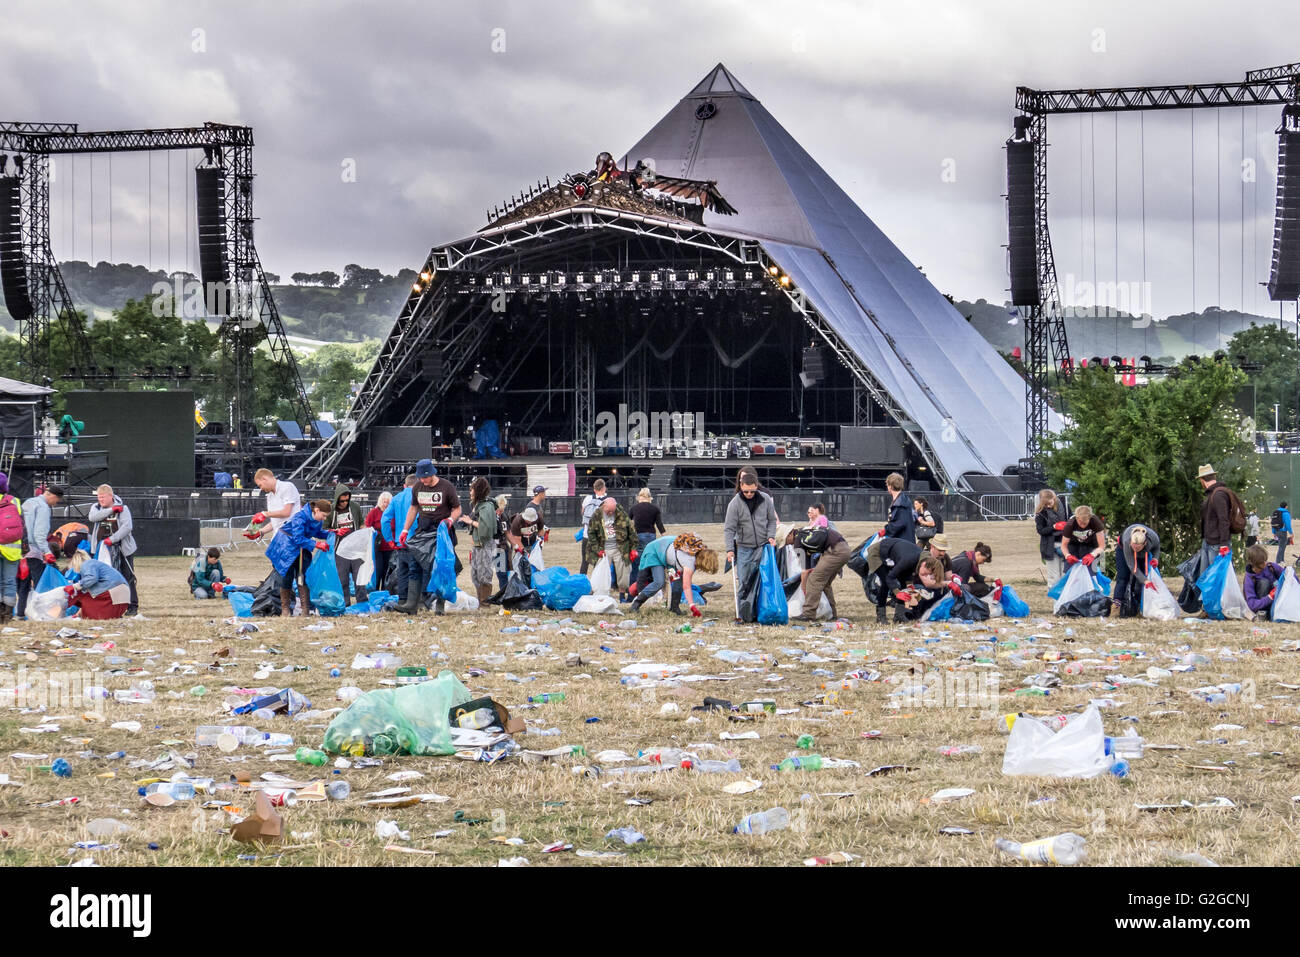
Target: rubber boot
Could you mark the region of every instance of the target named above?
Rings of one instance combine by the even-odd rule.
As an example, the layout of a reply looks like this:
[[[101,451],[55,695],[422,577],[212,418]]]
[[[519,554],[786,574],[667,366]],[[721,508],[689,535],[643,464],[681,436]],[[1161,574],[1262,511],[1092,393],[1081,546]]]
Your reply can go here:
[[[494,589],[489,585],[480,585],[476,587],[476,595],[481,609],[486,605],[487,599],[491,598]]]
[[[421,588],[418,578],[410,578],[407,583],[407,592],[403,601],[395,606],[396,610],[409,615],[417,614],[420,608],[421,594]]]
[[[886,607],[882,605],[876,605],[876,622],[882,624],[887,623],[887,614]]]
[[[682,614],[681,605],[683,595],[681,589],[668,586],[671,590],[670,595],[670,612],[678,615]]]
[[[445,603],[444,599],[438,598],[435,602],[434,610],[436,615],[440,616],[444,615]]]
[[[281,604],[281,615],[285,617],[291,617],[293,608],[293,593],[292,589],[281,588],[280,592]]]
[[[302,615],[305,616],[316,614],[311,604],[310,590],[304,583],[299,590],[302,606]]]
[[[645,598],[639,595],[633,599],[629,613],[636,614],[645,602]]]

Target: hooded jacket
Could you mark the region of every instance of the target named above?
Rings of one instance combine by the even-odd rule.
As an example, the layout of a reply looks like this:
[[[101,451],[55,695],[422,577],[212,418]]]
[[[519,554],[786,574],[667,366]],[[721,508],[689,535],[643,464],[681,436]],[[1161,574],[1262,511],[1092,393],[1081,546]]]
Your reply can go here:
[[[266,554],[276,571],[282,576],[287,573],[302,551],[313,548],[316,540],[326,538],[325,528],[313,517],[310,503],[297,511],[284,523],[266,550]],[[306,572],[305,565],[300,571]]]
[[[102,536],[120,549],[123,556],[131,556],[136,552],[137,548],[133,535],[133,524],[130,510],[124,506],[121,498],[114,494],[113,505],[103,508],[97,504],[89,508],[88,519],[92,524],[90,538],[92,543],[97,547]],[[114,513],[113,508],[117,506],[123,506],[121,513]]]
[[[736,552],[738,547],[757,548],[775,538],[777,529],[777,516],[772,497],[760,489],[754,494],[760,501],[751,512],[742,494],[736,492],[727,507],[724,524],[724,542],[726,551]]]
[[[616,543],[624,561],[631,563],[631,551],[638,547],[639,541],[632,521],[627,511],[621,506],[616,506],[613,518],[613,530]],[[603,509],[598,509],[592,516],[586,527],[583,544],[584,556],[589,566],[599,562],[600,554],[606,547],[606,539]]]
[[[344,494],[351,496],[352,489],[344,483],[336,484],[332,501],[332,510],[325,524],[326,529],[331,530],[340,528],[338,508],[339,501]],[[351,520],[351,531],[357,531],[365,525],[359,504],[350,498],[348,510]]]

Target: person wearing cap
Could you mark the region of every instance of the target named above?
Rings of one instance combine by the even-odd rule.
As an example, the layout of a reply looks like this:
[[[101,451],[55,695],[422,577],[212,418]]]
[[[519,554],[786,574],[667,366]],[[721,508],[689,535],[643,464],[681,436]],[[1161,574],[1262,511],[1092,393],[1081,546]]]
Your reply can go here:
[[[63,487],[56,485],[48,485],[42,491],[22,503],[21,509],[27,546],[25,557],[25,567],[21,564],[18,570],[16,617],[21,620],[25,619],[26,603],[31,591],[38,582],[45,565],[56,565],[57,559],[48,541],[52,523],[52,507],[59,505],[64,497]]]
[[[809,622],[817,620],[817,609],[824,592],[830,605],[832,618],[838,617],[833,589],[833,579],[848,562],[852,551],[840,533],[814,520],[812,524],[794,533],[794,543],[805,551],[808,556],[819,555],[819,559],[805,575],[803,585],[805,594],[802,613],[793,620]]]
[[[1110,606],[1105,613],[1107,617],[1117,611],[1122,618],[1141,615],[1142,595],[1150,568],[1158,566],[1160,547],[1159,538],[1155,531],[1140,523],[1134,523],[1123,530],[1115,553],[1116,575]]]
[[[945,576],[950,577],[953,571],[953,566],[950,554],[951,548],[945,534],[939,533],[930,537],[925,543],[928,547],[928,552],[939,560],[944,568]]]
[[[507,534],[510,547],[527,555],[539,541],[543,540],[548,530],[541,519],[540,510],[537,504],[531,503],[511,520]]]
[[[413,488],[411,501],[397,544],[408,549],[416,575],[407,582],[407,592],[404,600],[396,609],[407,614],[415,614],[419,609],[424,588],[431,577],[437,554],[437,529],[440,524],[446,524],[455,545],[454,524],[462,513],[458,495],[451,483],[439,477],[432,459],[419,460],[416,467],[417,482]],[[445,601],[439,597],[435,605],[435,614],[444,614]]]
[[[1213,465],[1207,464],[1198,468],[1198,479],[1204,491],[1201,515],[1202,548],[1200,554],[1200,570],[1204,572],[1220,553],[1221,549],[1230,547],[1232,494],[1228,487],[1219,481]],[[1279,563],[1282,559],[1285,546],[1279,548]],[[1283,543],[1287,540],[1279,535],[1279,541]]]
[[[595,566],[602,557],[609,557],[611,564],[613,582],[620,594],[620,600],[627,601],[631,563],[639,556],[638,542],[632,521],[627,511],[611,497],[605,499],[588,524],[584,538],[584,551],[588,566]]]

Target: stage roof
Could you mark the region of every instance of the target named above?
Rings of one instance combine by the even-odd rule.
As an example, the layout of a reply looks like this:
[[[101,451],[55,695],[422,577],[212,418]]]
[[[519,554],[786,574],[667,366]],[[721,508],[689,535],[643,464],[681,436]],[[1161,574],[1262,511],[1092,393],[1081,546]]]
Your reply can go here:
[[[1017,374],[725,66],[719,64],[620,159],[620,167],[650,158],[659,174],[716,181],[719,191],[739,212],[734,216],[704,213],[704,226],[756,239],[851,349],[855,350],[897,402],[925,432],[937,457],[954,480],[968,470],[996,474],[1017,463],[1025,451],[1025,384]],[[1060,420],[1053,414],[1048,428],[1060,429]]]

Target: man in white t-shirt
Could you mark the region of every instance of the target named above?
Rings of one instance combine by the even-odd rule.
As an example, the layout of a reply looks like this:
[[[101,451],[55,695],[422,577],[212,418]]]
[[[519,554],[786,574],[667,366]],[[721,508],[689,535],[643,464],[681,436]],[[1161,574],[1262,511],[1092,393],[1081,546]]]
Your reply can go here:
[[[255,472],[254,481],[258,488],[267,494],[267,502],[265,510],[252,517],[254,524],[261,524],[269,519],[271,524],[270,531],[273,536],[285,521],[289,518],[300,508],[301,500],[299,492],[295,486],[286,480],[277,480],[273,472],[265,467]]]

